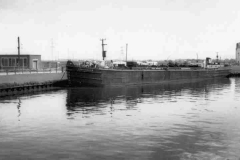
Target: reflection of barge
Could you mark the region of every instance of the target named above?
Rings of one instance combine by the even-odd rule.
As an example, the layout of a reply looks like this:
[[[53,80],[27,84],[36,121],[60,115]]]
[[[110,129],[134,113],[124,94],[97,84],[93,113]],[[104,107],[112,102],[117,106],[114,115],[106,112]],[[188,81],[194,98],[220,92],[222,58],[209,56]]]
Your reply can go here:
[[[229,87],[230,83],[229,79],[225,78],[219,78],[217,79],[209,79],[199,80],[188,82],[189,81],[181,82],[167,83],[161,84],[151,85],[153,84],[147,85],[142,85],[114,87],[91,87],[69,88],[67,91],[67,105],[69,110],[74,109],[74,107],[82,107],[97,106],[102,105],[107,103],[111,103],[112,100],[114,100],[114,103],[120,103],[124,101],[128,101],[136,103],[145,99],[152,98],[156,99],[160,99],[164,98],[171,99],[171,96],[181,95],[184,94],[196,95],[207,98],[213,93],[217,91],[213,88],[219,88],[225,89],[223,88]]]
[[[68,79],[71,85],[81,85],[104,86],[113,86],[126,85],[149,84],[155,84],[172,81],[186,80],[197,79],[214,78],[219,77],[226,77],[230,72],[230,68],[205,69],[204,68],[200,69],[191,69],[187,70],[175,69],[162,70],[158,69],[111,69],[87,68],[83,68],[79,66],[75,65],[69,60],[67,64],[67,69]]]

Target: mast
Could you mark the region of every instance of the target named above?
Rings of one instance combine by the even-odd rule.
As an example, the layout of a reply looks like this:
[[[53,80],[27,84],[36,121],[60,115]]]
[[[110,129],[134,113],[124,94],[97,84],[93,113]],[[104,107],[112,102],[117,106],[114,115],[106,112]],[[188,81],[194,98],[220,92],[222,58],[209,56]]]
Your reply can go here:
[[[126,44],[126,64],[127,62],[127,54],[128,44]]]
[[[104,51],[104,45],[108,45],[106,44],[104,44],[104,40],[107,40],[105,39],[100,39],[102,42],[102,53],[103,61],[106,56],[106,51]]]
[[[18,62],[17,65],[18,63],[18,68],[20,68],[20,38],[18,36],[18,48],[17,46],[18,50]]]

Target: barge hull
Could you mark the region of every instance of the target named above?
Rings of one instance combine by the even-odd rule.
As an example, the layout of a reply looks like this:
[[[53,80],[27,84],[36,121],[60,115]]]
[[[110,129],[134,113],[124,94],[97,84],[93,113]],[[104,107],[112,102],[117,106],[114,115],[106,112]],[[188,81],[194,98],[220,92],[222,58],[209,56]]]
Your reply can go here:
[[[230,69],[215,69],[209,70],[205,69],[199,70],[125,70],[103,69],[80,69],[76,67],[71,69],[69,68],[67,72],[68,74],[68,80],[71,85],[75,85],[80,86],[78,85],[91,86],[116,86],[127,85],[150,84],[156,84],[174,81],[187,80],[205,79],[214,78],[225,77],[230,74]]]

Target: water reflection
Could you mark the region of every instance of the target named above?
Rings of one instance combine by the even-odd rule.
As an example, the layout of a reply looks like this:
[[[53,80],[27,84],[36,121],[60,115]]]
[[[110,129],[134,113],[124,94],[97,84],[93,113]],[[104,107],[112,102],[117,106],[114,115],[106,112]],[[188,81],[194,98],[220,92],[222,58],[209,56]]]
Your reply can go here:
[[[21,114],[21,109],[20,111],[21,105],[21,99],[19,97],[18,101],[19,100],[17,104],[18,114],[18,118],[20,118]],[[19,119],[18,119],[19,121],[21,120]]]
[[[159,85],[130,86],[126,87],[100,88],[88,88],[68,89],[67,96],[67,115],[70,117],[76,117],[79,115],[89,115],[84,118],[87,118],[99,114],[107,116],[109,112],[112,119],[112,114],[118,114],[117,118],[123,122],[116,130],[111,128],[111,133],[107,136],[112,137],[114,142],[114,135],[118,130],[123,136],[123,141],[131,137],[131,142],[136,142],[138,143],[129,144],[126,142],[130,151],[140,150],[143,157],[149,159],[207,159],[223,157],[227,150],[228,146],[225,141],[227,135],[217,127],[222,127],[221,119],[217,117],[212,118],[211,116],[215,116],[215,110],[207,107],[201,107],[201,105],[207,106],[214,102],[219,96],[223,96],[225,92],[229,92],[231,80],[227,79],[215,79],[213,80],[204,80],[188,83],[171,83]],[[134,111],[132,112],[125,112],[125,115],[120,115],[119,111],[124,111]],[[128,132],[124,133],[122,129],[127,128]],[[127,153],[131,158],[135,154]],[[144,111],[152,113],[149,116]],[[130,120],[133,124],[128,124]],[[181,104],[186,105],[181,107]],[[143,114],[138,114],[139,111]],[[110,145],[108,147],[115,147]],[[110,107],[110,111],[107,110]]]
[[[193,82],[177,83],[172,83],[157,85],[131,86],[104,88],[75,88],[48,93],[44,93],[27,97],[15,97],[15,99],[5,100],[0,102],[0,124],[1,128],[0,135],[0,159],[11,159],[6,153],[11,153],[12,159],[33,159],[37,157],[45,159],[65,159],[70,157],[72,159],[184,159],[207,159],[239,159],[240,141],[240,109],[239,105],[240,91],[240,80],[236,78],[222,79],[201,80]],[[17,105],[18,113],[16,110]]]
[[[73,111],[82,111],[86,114],[90,114],[92,110],[93,111],[99,111],[103,108],[108,106],[110,103],[112,108],[114,104],[124,103],[125,109],[132,110],[137,109],[135,106],[139,103],[163,103],[167,101],[176,102],[180,99],[186,97],[190,97],[189,100],[191,102],[195,102],[199,97],[203,97],[206,100],[208,100],[211,94],[223,94],[218,92],[218,90],[223,90],[230,87],[230,79],[214,79],[210,80],[201,80],[192,82],[178,83],[167,83],[159,85],[148,85],[134,86],[114,87],[92,88],[87,87],[77,88],[72,88],[67,90],[67,110],[69,111],[68,116],[76,112]]]

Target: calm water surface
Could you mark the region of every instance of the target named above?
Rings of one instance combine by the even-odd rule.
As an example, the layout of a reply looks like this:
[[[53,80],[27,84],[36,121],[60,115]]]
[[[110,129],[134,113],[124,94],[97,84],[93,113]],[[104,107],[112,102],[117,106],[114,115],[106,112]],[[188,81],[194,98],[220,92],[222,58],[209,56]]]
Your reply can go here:
[[[230,79],[219,79],[185,83],[176,83],[157,85],[105,88],[77,88],[39,93],[31,95],[24,95],[0,99],[0,159],[6,160],[47,159],[144,159],[189,159],[240,160],[240,79],[236,78]]]

